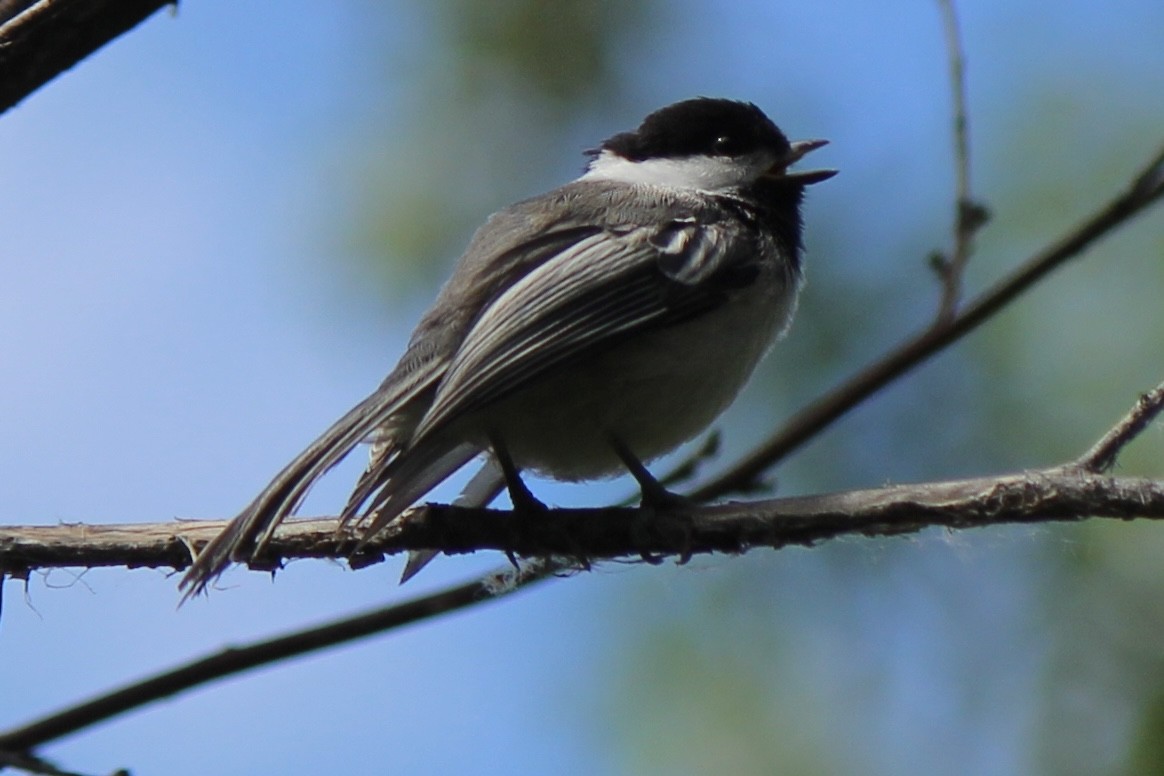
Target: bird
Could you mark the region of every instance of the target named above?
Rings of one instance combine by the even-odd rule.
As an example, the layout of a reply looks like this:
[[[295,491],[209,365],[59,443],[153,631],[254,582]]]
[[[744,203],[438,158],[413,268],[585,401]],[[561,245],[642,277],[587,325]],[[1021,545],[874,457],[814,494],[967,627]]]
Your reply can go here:
[[[520,475],[525,470],[563,481],[584,481],[630,472],[639,483],[644,504],[658,504],[672,497],[644,465],[700,434],[732,402],[765,354],[791,323],[803,281],[802,201],[807,187],[835,176],[836,169],[794,171],[789,168],[827,140],[792,141],[752,102],[698,96],[650,112],[636,129],[615,134],[588,152],[582,175],[569,183],[496,212],[477,230],[435,300],[416,326],[398,363],[381,384],[286,465],[238,516],[197,554],[180,583],[186,598],[203,592],[233,562],[253,562],[265,548],[278,525],[295,511],[312,485],[363,442],[370,443],[369,461],[340,516],[341,524],[360,521],[366,541],[472,459],[485,455],[485,465],[458,502],[484,505],[506,487],[516,510],[544,510]],[[406,580],[437,553],[413,552],[405,572]]]

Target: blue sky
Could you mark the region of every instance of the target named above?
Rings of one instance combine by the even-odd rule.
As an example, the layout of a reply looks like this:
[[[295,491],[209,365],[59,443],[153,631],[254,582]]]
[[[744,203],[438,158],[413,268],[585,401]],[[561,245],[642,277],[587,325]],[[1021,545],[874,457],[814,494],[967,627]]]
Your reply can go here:
[[[375,79],[373,47],[391,46],[403,62],[424,42],[414,12],[399,6],[393,41],[371,40],[361,4],[237,4],[212,0],[158,15],[0,117],[1,375],[0,522],[20,524],[143,522],[232,515],[294,453],[379,381],[404,343],[414,311],[385,311],[380,293],[363,293],[334,220],[355,197],[345,152],[377,110],[392,112],[406,86]],[[87,773],[127,766],[136,773],[488,772],[496,762],[502,772],[614,773],[621,763],[585,722],[607,706],[590,674],[619,644],[610,633],[625,623],[608,605],[633,583],[640,601],[704,584],[722,563],[772,564],[766,555],[737,561],[702,561],[694,571],[611,568],[390,635],[232,679],[128,715],[49,747],[45,753]],[[683,5],[671,35],[629,64],[634,116],[692,93],[779,100],[770,110],[791,134],[830,137],[827,162],[845,172],[809,206],[809,245],[859,231],[871,257],[851,266],[852,277],[886,272],[882,248],[914,214],[940,221],[948,202],[948,96],[940,30],[930,3],[755,4]],[[175,579],[159,571],[55,572],[5,584],[0,636],[0,727],[215,648],[377,605],[397,596],[395,563],[355,574],[325,563],[293,563],[273,584],[261,574],[231,573],[224,591],[176,611]],[[1146,104],[1164,94],[1163,12],[1154,2],[1058,3],[1052,17],[1037,3],[965,3],[976,149],[997,147],[1043,68],[1078,68],[1080,89],[1094,71],[1130,73],[1122,87]],[[899,611],[902,622],[884,651],[902,656],[887,712],[891,719],[938,717],[962,725],[928,656],[940,640]],[[1028,752],[999,725],[949,746],[969,753],[958,773],[1018,773]],[[490,558],[441,560],[405,594],[433,588],[496,563]],[[325,512],[342,502],[354,468],[349,465],[313,494],[312,505]],[[872,764],[875,772],[924,772],[940,754],[925,751]],[[989,150],[976,153],[976,179],[986,192],[1003,174]],[[578,168],[580,148],[563,148],[561,168],[545,172],[548,188]],[[821,212],[852,214],[828,231],[812,219]],[[627,491],[620,483],[584,493],[584,501]],[[1010,575],[1003,554],[980,562]],[[900,284],[923,290],[929,280],[920,273]],[[1143,158],[1148,147],[1127,153],[1127,169]],[[873,612],[894,609],[888,600],[869,600]],[[1102,112],[1105,95],[1083,95]],[[584,142],[625,127],[612,124]]]

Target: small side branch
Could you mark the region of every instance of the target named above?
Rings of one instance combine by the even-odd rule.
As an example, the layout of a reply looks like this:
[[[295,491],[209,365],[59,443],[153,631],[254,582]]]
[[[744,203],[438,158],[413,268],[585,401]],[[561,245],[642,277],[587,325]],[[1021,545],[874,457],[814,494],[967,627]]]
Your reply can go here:
[[[42,776],[85,776],[76,772],[62,770],[46,760],[29,755],[0,749],[0,772],[6,768],[13,768],[31,774],[38,774]],[[4,10],[0,6],[0,11]]]
[[[974,198],[971,194],[969,124],[966,94],[965,57],[957,11],[953,0],[937,0],[942,17],[947,53],[953,110],[953,137],[955,168],[955,181],[954,246],[950,256],[937,251],[931,255],[931,263],[938,275],[942,285],[942,293],[935,326],[948,321],[956,314],[960,304],[964,271],[972,253],[974,236],[989,220],[989,210]]]
[[[1142,395],[1134,407],[1088,451],[1075,462],[1075,466],[1087,472],[1100,473],[1108,471],[1113,467],[1119,454],[1130,442],[1147,428],[1164,409],[1164,381],[1154,389]]]

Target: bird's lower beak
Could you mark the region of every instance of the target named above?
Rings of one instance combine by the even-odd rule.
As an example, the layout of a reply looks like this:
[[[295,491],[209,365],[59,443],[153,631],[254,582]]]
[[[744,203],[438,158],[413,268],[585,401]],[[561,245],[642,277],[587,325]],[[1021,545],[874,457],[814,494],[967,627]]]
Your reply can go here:
[[[794,181],[803,185],[819,183],[836,175],[838,171],[834,169],[822,169],[793,172],[789,172],[787,168],[794,164],[810,152],[827,145],[829,141],[820,139],[791,142],[789,152],[769,170],[767,176],[787,181]]]

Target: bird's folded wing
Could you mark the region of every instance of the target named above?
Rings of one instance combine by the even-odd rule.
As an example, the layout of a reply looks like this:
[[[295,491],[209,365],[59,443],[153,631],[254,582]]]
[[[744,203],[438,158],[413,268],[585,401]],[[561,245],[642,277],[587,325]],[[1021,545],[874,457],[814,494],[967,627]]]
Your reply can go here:
[[[555,366],[619,342],[640,332],[694,317],[724,302],[729,288],[737,288],[748,267],[751,257],[741,256],[723,226],[680,219],[659,227],[636,227],[599,233],[582,239],[540,265],[504,292],[481,314],[454,355],[432,403],[413,435],[412,444],[463,414],[497,400]]]

